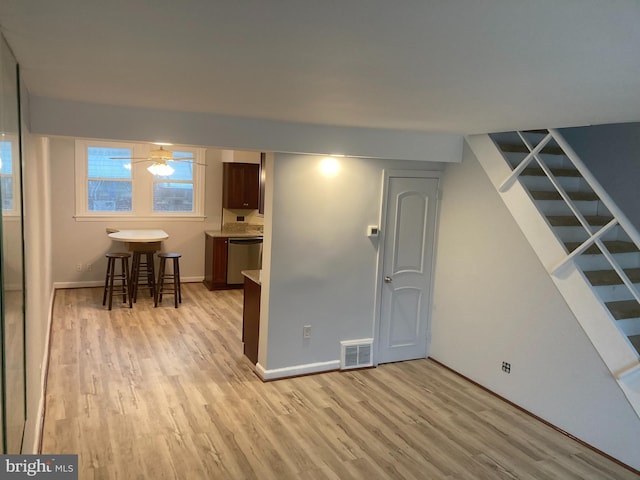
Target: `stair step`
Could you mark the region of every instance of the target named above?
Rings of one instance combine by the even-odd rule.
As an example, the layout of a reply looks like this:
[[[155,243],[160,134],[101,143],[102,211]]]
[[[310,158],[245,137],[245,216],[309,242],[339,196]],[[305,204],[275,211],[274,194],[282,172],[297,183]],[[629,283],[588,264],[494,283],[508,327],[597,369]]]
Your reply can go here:
[[[581,174],[578,170],[569,168],[551,168],[550,170],[555,177],[572,177],[581,178]],[[537,167],[528,167],[523,170],[521,174],[523,176],[546,176],[545,172],[541,168]]]
[[[628,337],[630,341],[638,353],[640,353],[640,335],[636,335],[634,336],[630,336]]]
[[[536,200],[563,200],[562,197],[558,191],[541,191],[537,190],[530,192],[531,196]],[[578,201],[598,201],[599,197],[593,192],[581,192],[577,191],[575,192],[567,192],[568,196],[573,200]]]
[[[554,215],[546,217],[549,222],[551,226],[582,226],[576,216],[552,216]],[[594,226],[603,226],[610,222],[613,219],[611,217],[599,216],[585,216],[585,220],[587,220],[588,224]]]
[[[531,151],[523,144],[519,144],[515,145],[513,144],[499,143],[498,145],[501,151],[507,153],[524,153],[528,154]],[[552,146],[546,146],[539,152],[543,154],[558,155],[564,155],[564,151],[560,147]]]
[[[607,270],[611,269],[611,266],[606,258],[602,254],[598,255],[580,255],[576,260],[578,264],[583,271],[590,271]],[[640,255],[638,251],[622,253],[613,254],[616,261],[623,269],[636,268],[640,268]]]
[[[604,244],[608,251],[613,254],[624,253],[639,252],[635,245],[631,242],[622,241],[616,240],[606,241],[605,240]],[[601,254],[600,250],[596,245],[592,245],[583,253],[592,255],[596,254]],[[579,242],[566,242],[565,245],[570,252],[577,248],[582,244]]]
[[[598,270],[596,271],[590,271],[584,272],[590,283],[594,286],[619,285],[623,283],[617,273],[613,270]],[[624,271],[633,284],[640,283],[640,268],[632,268],[628,269],[624,269]]]
[[[522,132],[525,133],[530,133],[542,135],[546,135],[549,133],[548,130],[544,129],[534,129],[530,130],[526,130]]]
[[[640,317],[640,304],[635,300],[623,300],[621,301],[606,302],[605,304],[613,316],[617,320],[635,318]]]

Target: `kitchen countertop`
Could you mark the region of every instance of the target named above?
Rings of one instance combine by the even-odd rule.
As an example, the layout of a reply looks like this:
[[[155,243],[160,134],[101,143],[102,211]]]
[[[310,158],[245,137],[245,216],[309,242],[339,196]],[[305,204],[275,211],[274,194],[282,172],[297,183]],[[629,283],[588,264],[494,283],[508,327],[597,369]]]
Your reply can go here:
[[[205,234],[212,237],[235,237],[239,238],[248,237],[263,237],[263,232],[256,230],[249,230],[241,232],[236,231],[218,230],[206,230]]]
[[[261,285],[261,270],[243,270],[241,273],[250,280],[257,284],[257,285]]]

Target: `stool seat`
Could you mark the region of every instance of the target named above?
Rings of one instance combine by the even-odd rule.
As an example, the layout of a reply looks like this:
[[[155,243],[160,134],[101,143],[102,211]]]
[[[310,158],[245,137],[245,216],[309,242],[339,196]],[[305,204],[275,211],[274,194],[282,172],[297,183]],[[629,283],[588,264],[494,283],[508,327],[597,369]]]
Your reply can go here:
[[[127,295],[129,302],[129,307],[132,308],[131,296],[129,293],[129,259],[132,254],[125,252],[110,252],[105,255],[107,259],[107,268],[104,289],[102,306],[106,304],[108,298],[108,309],[112,310],[112,303],[114,284],[116,280],[120,282],[120,286],[122,290],[123,303],[127,303]],[[120,273],[115,274],[117,260],[120,260]]]
[[[182,255],[178,253],[168,252],[161,252],[156,255],[160,258],[172,259],[181,258]]]
[[[179,259],[183,256],[179,253],[171,252],[161,252],[157,254],[160,261],[158,271],[158,280],[156,286],[156,292],[154,306],[157,307],[159,303],[161,303],[164,294],[171,293],[174,295],[174,304],[175,308],[178,308],[178,304],[182,302],[181,295],[181,287],[180,280]],[[166,273],[166,264],[167,260],[171,260],[173,269],[171,273]]]

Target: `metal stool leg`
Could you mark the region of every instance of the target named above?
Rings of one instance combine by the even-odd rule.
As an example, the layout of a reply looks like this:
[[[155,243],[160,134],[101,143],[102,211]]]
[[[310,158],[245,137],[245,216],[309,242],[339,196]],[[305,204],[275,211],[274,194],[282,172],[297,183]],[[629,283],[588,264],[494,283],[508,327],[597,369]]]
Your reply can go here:
[[[129,283],[130,297],[132,303],[135,303],[137,299],[137,289],[139,270],[139,252],[134,251],[133,256],[131,271],[130,279]]]
[[[156,288],[155,281],[155,267],[154,263],[153,252],[146,252],[146,258],[147,280],[147,284],[150,290],[150,296],[155,299],[155,292]]]
[[[114,275],[115,267],[115,257],[114,259],[110,259],[110,263],[112,260],[112,266],[110,272],[109,282],[108,303],[108,310],[112,310],[112,301],[113,291],[114,281],[115,273]]]
[[[123,270],[122,268],[123,274],[123,303],[126,303],[127,292],[128,294],[129,304],[129,308],[132,308],[132,298],[130,292],[130,274],[129,267],[128,258],[123,258],[122,260],[123,266]]]
[[[180,279],[179,262],[179,258],[173,258],[174,292],[174,302],[175,308],[178,308],[178,303],[181,303],[181,290]]]
[[[106,304],[107,295],[109,287],[109,280],[110,274],[112,267],[112,265],[115,260],[116,259],[108,258],[107,265],[106,275],[105,280],[103,296],[102,305],[105,306]]]
[[[157,307],[160,302],[162,301],[162,297],[164,285],[165,266],[166,262],[166,258],[160,257],[159,267],[158,274],[158,281],[156,286],[156,290],[154,300],[154,307]]]
[[[178,259],[173,259],[173,287],[174,303],[174,307],[178,309],[178,285],[175,277],[176,267],[176,260]]]

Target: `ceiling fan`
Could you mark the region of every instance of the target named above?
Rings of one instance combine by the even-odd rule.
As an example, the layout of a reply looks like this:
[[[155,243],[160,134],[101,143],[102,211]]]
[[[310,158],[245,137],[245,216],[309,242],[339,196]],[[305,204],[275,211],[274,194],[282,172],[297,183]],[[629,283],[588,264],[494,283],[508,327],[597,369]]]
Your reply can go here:
[[[148,161],[153,162],[147,169],[151,174],[162,176],[171,176],[175,171],[167,162],[187,162],[198,165],[207,166],[202,163],[196,162],[193,156],[185,156],[175,157],[172,151],[164,149],[161,144],[159,148],[151,150],[148,157],[109,157],[114,160],[131,160],[133,165],[134,164]]]

